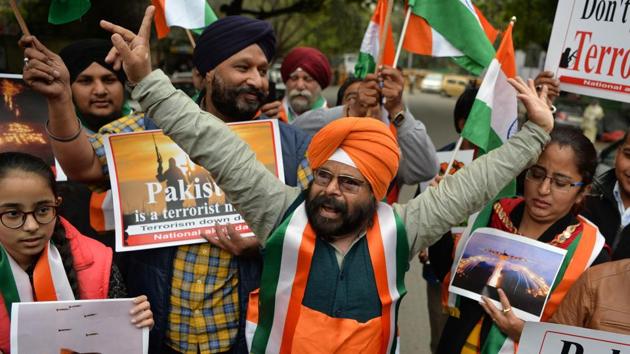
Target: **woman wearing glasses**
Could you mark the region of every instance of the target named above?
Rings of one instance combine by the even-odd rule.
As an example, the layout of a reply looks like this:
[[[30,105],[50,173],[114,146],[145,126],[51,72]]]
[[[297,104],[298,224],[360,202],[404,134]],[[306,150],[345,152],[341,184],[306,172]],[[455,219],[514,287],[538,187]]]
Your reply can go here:
[[[597,163],[596,152],[591,142],[577,129],[556,126],[551,133],[551,140],[535,164],[526,171],[523,197],[506,198],[486,207],[492,209],[487,221],[488,226],[550,244],[567,250],[564,267],[553,286],[541,320],[545,321],[552,315],[569,288],[582,272],[591,265],[610,260],[607,252],[603,249],[604,241],[596,226],[578,215],[585,194],[589,191]],[[518,342],[524,323],[513,312],[504,291],[499,290],[501,305],[499,309],[485,298],[479,302],[449,294],[449,317],[438,348],[438,353],[496,353],[513,352],[514,343]]]
[[[0,154],[0,353],[9,353],[10,311],[13,302],[46,301],[86,299],[102,299],[126,296],[120,272],[112,262],[112,250],[98,242],[82,235],[64,219],[56,215],[57,207],[61,201],[56,192],[55,178],[50,168],[39,158],[23,153],[9,152]],[[146,296],[140,296],[134,299],[135,306],[130,310],[131,320],[137,327],[153,327],[153,318]]]

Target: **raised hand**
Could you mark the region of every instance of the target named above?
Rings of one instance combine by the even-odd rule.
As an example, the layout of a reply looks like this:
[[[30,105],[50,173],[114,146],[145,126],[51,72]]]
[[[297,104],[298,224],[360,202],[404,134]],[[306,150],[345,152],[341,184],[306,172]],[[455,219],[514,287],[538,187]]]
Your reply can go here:
[[[398,113],[404,109],[404,106],[402,102],[404,87],[404,77],[400,71],[390,66],[380,66],[377,72],[377,74],[383,83],[381,90],[381,95],[385,98],[384,107],[392,118]]]
[[[554,118],[549,106],[547,103],[548,89],[547,85],[543,85],[542,89],[538,93],[533,80],[529,79],[526,83],[521,77],[517,77],[514,79],[508,79],[508,82],[517,90],[517,96],[523,103],[527,109],[528,119],[538,125],[546,131],[550,132],[554,125]]]
[[[23,79],[32,89],[49,99],[54,100],[70,100],[72,96],[70,82],[70,75],[62,59],[56,54],[47,48],[34,36],[23,36],[18,43],[20,47],[24,48],[24,56]]]
[[[102,28],[112,33],[111,39],[114,47],[107,56],[105,61],[113,65],[116,70],[120,69],[121,65],[126,74],[130,84],[137,84],[145,77],[151,73],[152,69],[151,65],[149,41],[150,37],[152,20],[155,9],[152,5],[147,8],[139,30],[137,34],[127,29],[104,20],[100,22]]]
[[[550,107],[553,103],[556,97],[558,97],[560,93],[560,81],[554,78],[554,73],[550,71],[543,71],[537,75],[534,81],[537,89],[542,90],[543,86],[547,86],[548,91],[547,96],[547,102]]]

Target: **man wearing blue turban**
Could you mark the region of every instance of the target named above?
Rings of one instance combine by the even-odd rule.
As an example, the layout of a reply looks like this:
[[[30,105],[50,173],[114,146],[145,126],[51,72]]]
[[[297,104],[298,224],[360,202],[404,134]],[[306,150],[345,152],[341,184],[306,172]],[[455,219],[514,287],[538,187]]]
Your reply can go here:
[[[137,252],[129,260],[128,288],[131,294],[138,292],[147,294],[152,304],[160,304],[152,308],[156,324],[150,336],[151,353],[247,353],[244,335],[248,293],[260,286],[261,260],[256,243],[250,243],[255,249],[256,256],[244,257],[234,252],[235,247],[224,243],[235,241],[233,237],[216,242]],[[193,55],[193,63],[203,79],[204,87],[197,101],[201,108],[226,122],[247,121],[255,118],[268,95],[269,85],[267,72],[276,49],[276,39],[271,25],[264,21],[238,16],[228,16],[209,25],[198,39]],[[280,122],[280,133],[286,184],[306,188],[311,174],[305,155],[311,137],[299,129]],[[254,237],[246,240],[256,242]]]

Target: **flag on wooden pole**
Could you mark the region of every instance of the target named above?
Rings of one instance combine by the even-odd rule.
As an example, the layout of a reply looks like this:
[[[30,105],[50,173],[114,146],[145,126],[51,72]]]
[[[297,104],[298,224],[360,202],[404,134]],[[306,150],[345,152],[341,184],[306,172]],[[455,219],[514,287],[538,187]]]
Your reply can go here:
[[[156,7],[155,16],[155,22],[158,38],[163,38],[167,36],[170,31],[170,27],[176,26],[192,30],[202,30],[218,18],[206,0],[152,0],[153,5]]]
[[[496,56],[491,62],[478,93],[461,135],[474,144],[484,153],[502,145],[517,130],[517,91],[508,83],[507,78],[514,78],[516,74],[515,56],[512,39],[512,33],[513,21],[505,32]]]
[[[409,0],[408,5],[412,12],[404,38],[403,46],[407,51],[417,54],[438,57],[451,57],[461,66],[475,75],[479,75],[491,62],[495,53],[492,43],[496,40],[497,32],[478,9],[468,0]]]
[[[375,70],[379,54],[382,51],[380,47],[383,39],[385,44],[382,53],[382,64],[389,65],[393,65],[395,55],[393,35],[390,22],[386,27],[386,21],[388,5],[388,0],[379,0],[362,41],[358,60],[355,66],[355,77],[364,78],[366,74],[375,72]]]

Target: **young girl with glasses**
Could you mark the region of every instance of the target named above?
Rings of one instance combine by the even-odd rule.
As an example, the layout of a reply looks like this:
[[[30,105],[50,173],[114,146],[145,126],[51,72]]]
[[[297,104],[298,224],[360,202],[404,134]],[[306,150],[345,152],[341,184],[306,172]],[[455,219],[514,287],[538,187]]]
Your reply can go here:
[[[48,165],[39,158],[24,153],[8,152],[0,154],[0,353],[9,353],[10,323],[10,312],[12,303],[18,302],[116,298],[125,297],[126,293],[119,270],[112,262],[112,250],[99,242],[82,235],[69,223],[55,212],[61,201],[57,194],[54,174]],[[153,316],[145,295],[134,298],[134,307],[130,309],[131,321],[138,327],[153,327]]]
[[[589,191],[597,163],[596,152],[593,145],[579,130],[568,127],[556,126],[551,133],[551,140],[535,164],[526,171],[523,197],[504,198],[486,207],[488,217],[484,222],[490,227],[547,243],[568,250],[558,278],[553,285],[541,321],[546,321],[554,312],[571,285],[588,266],[609,260],[608,254],[604,249],[604,240],[597,227],[578,214],[585,194]],[[504,292],[498,289],[501,305],[499,309],[486,299],[480,302],[450,294],[448,303],[450,316],[444,329],[437,353],[493,353],[514,352],[515,344],[520,338],[524,323],[514,313]]]

